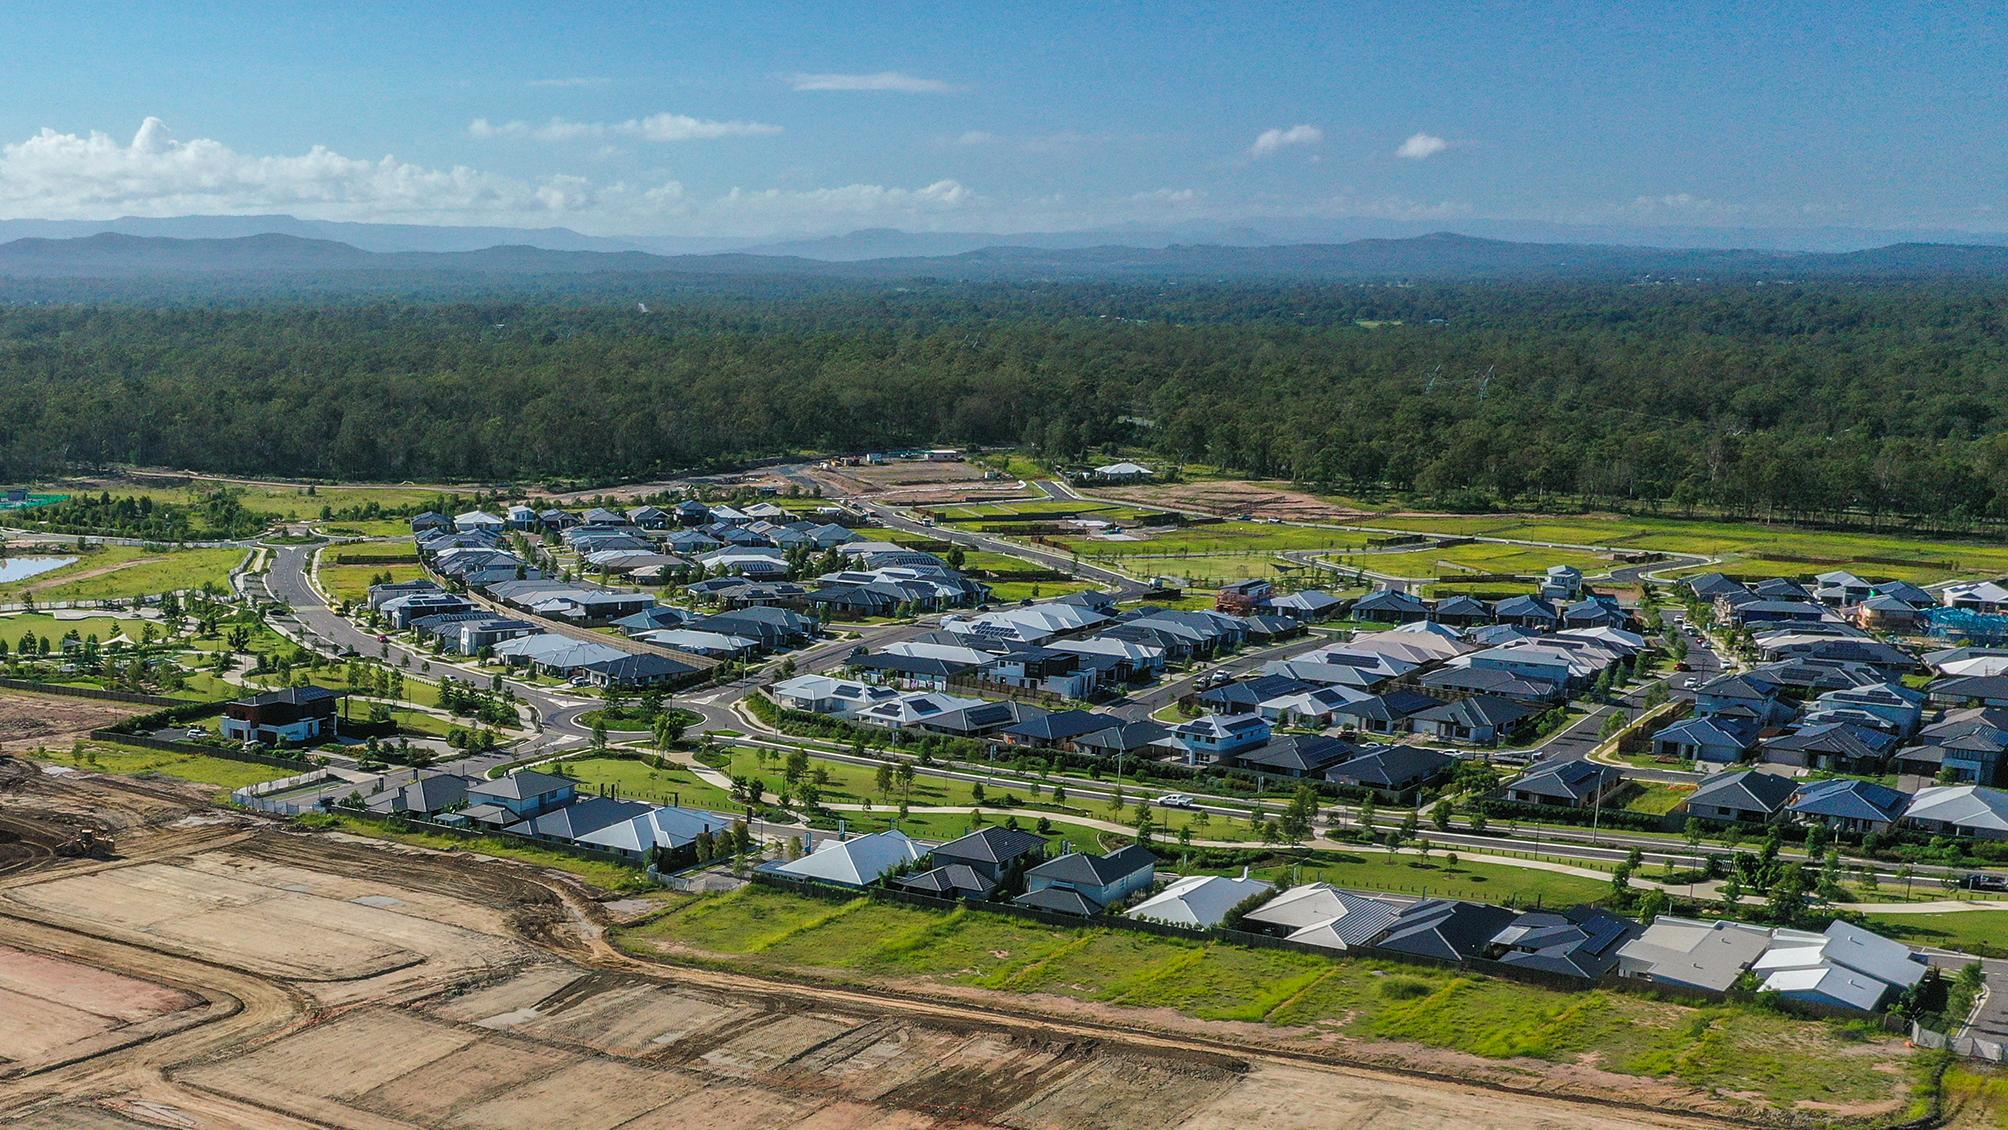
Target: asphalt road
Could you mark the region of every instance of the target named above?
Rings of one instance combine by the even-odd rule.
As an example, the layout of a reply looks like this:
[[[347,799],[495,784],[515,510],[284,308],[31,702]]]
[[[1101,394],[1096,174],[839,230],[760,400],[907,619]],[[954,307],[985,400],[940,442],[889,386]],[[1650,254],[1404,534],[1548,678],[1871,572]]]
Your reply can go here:
[[[312,647],[324,652],[378,656],[387,648],[390,655],[408,657],[414,663],[436,663],[437,657],[379,639],[332,610],[313,587],[307,576],[315,546],[287,546],[275,548],[268,571],[259,579],[269,596],[291,608],[297,633]],[[577,723],[577,716],[597,705],[591,700],[556,694],[545,688],[508,680],[516,695],[533,709],[544,731],[537,745],[544,748],[590,738],[590,729]],[[483,677],[464,672],[464,681],[475,682]]]

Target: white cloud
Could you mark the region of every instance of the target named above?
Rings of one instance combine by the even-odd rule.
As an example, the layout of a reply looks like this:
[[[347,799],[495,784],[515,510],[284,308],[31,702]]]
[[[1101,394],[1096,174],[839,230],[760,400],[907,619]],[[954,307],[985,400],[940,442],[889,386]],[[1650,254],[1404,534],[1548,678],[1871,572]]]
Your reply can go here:
[[[950,93],[961,88],[944,81],[919,77],[894,71],[871,73],[795,73],[785,77],[795,91],[880,91],[915,94],[920,93]]]
[[[1272,128],[1262,132],[1248,150],[1248,156],[1257,159],[1269,156],[1286,148],[1301,145],[1315,145],[1323,140],[1322,130],[1315,125],[1300,124],[1286,128]]]
[[[1396,151],[1396,156],[1407,159],[1422,160],[1437,154],[1449,147],[1449,143],[1443,138],[1424,132],[1417,132],[1404,141]]]
[[[0,214],[54,218],[98,218],[125,213],[160,216],[215,212],[292,211],[335,218],[419,217],[444,214],[479,215],[528,214],[548,210],[540,185],[459,166],[448,169],[425,168],[387,156],[375,161],[351,158],[318,145],[297,156],[241,155],[215,139],[176,140],[159,119],[148,117],[128,145],[98,131],[83,136],[45,129],[24,141],[0,146]],[[560,184],[560,197],[577,196],[574,187]]]
[[[770,135],[782,132],[781,126],[749,121],[712,121],[671,113],[658,113],[647,117],[614,123],[580,122],[554,117],[540,124],[517,120],[494,123],[485,118],[476,118],[469,126],[470,135],[479,139],[524,138],[548,142],[559,142],[616,137],[629,137],[656,142],[667,142]]]
[[[1132,203],[1170,205],[1185,205],[1195,203],[1204,198],[1206,194],[1203,190],[1188,187],[1176,189],[1165,187],[1134,194],[1128,198]]]
[[[598,87],[610,84],[611,79],[601,76],[573,76],[530,80],[525,84],[532,88],[556,89],[571,88]]]
[[[1741,216],[1746,210],[1742,205],[1712,199],[1685,192],[1656,195],[1642,195],[1631,201],[1624,211],[1634,215],[1661,218],[1723,221]]]
[[[915,190],[869,184],[800,190],[778,189],[753,190],[733,189],[714,206],[717,211],[749,216],[797,217],[807,214],[822,217],[857,216],[915,216],[954,210],[974,202],[976,196],[960,182],[944,179]]]
[[[983,146],[997,143],[1002,140],[998,135],[987,131],[977,130],[968,130],[955,139],[954,144],[965,146]]]
[[[148,117],[128,144],[101,132],[79,135],[45,129],[22,142],[0,145],[0,218],[103,219],[123,215],[257,214],[279,212],[319,219],[450,224],[565,225],[607,234],[683,232],[755,236],[865,224],[930,224],[931,218],[976,206],[979,196],[958,181],[944,179],[916,188],[863,184],[797,190],[741,188],[699,196],[674,179],[655,183],[600,181],[570,174],[528,180],[467,167],[431,168],[387,156],[377,160],[352,158],[318,145],[299,155],[269,156],[241,153],[213,139],[176,140],[160,120]]]

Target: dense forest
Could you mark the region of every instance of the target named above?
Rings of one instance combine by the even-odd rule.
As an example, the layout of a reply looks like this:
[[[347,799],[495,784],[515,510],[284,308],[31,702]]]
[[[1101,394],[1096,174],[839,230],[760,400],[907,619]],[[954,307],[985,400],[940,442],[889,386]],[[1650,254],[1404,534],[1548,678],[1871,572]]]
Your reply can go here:
[[[2008,289],[1994,282],[1337,285],[1036,283],[776,284],[668,293],[633,279],[584,281],[562,294],[452,302],[24,305],[0,308],[0,480],[22,480],[63,468],[123,463],[242,473],[369,479],[594,480],[637,477],[792,451],[852,451],[915,443],[1026,444],[1063,459],[1128,448],[1370,496],[1394,491],[1457,506],[1570,504],[1712,509],[1784,516],[1897,515],[1961,521],[2008,518]]]

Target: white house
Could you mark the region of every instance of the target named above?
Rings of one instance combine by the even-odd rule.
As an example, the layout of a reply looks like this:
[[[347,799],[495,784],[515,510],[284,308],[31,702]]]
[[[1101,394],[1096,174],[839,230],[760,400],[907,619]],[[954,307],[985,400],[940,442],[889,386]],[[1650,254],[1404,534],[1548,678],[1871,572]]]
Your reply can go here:
[[[926,858],[930,851],[895,828],[843,841],[829,840],[817,846],[811,853],[793,861],[766,865],[767,870],[793,877],[862,888],[875,882],[897,868]]]
[[[1191,876],[1177,880],[1163,891],[1141,903],[1126,914],[1129,918],[1197,929],[1208,929],[1220,924],[1232,909],[1254,896],[1273,890],[1273,884],[1246,877],[1245,870],[1242,877],[1205,875]]]

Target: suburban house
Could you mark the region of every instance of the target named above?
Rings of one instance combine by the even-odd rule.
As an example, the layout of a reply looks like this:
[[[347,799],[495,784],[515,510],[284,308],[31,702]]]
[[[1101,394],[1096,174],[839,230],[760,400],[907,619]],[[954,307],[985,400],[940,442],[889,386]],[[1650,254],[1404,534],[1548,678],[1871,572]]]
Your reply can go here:
[[[1923,980],[1928,967],[1923,956],[1903,945],[1843,921],[1835,921],[1822,934],[1781,928],[1772,932],[1771,946],[1750,965],[1752,974],[1762,978],[1759,990],[1797,1001],[1865,1012],[1877,1012],[1890,997],[1908,990]]]
[[[1126,917],[1194,929],[1208,929],[1220,925],[1234,908],[1256,896],[1266,894],[1274,889],[1271,883],[1250,878],[1245,873],[1240,877],[1197,875],[1181,878],[1127,912]]]
[[[1692,717],[1661,729],[1652,737],[1655,756],[1680,760],[1722,765],[1737,764],[1755,743],[1757,728],[1746,719],[1728,715]]]
[[[652,806],[639,802],[621,800],[603,796],[587,796],[537,814],[504,829],[510,833],[547,841],[576,844],[589,835],[614,825],[627,822],[645,814]]]
[[[1403,953],[1450,962],[1460,962],[1484,956],[1492,941],[1517,917],[1513,910],[1497,905],[1446,899],[1426,899],[1399,910],[1395,924],[1373,943],[1376,949]]]
[[[671,685],[697,673],[697,667],[651,653],[606,657],[580,664],[576,670],[593,686],[654,687]]]
[[[693,859],[696,840],[702,832],[717,836],[731,831],[731,821],[722,815],[680,807],[660,806],[625,821],[614,823],[580,836],[577,843],[636,861],[648,861],[654,850],[661,849],[679,860]]]
[[[1622,772],[1614,767],[1580,759],[1546,764],[1506,785],[1506,798],[1516,803],[1554,806],[1580,809],[1593,807],[1623,785]]]
[[[1758,958],[1772,945],[1772,931],[1764,927],[1727,920],[1708,922],[1661,914],[1636,937],[1619,948],[1618,975],[1671,987],[1726,994]]]
[[[1396,689],[1385,693],[1363,697],[1336,707],[1333,712],[1332,723],[1342,726],[1350,725],[1363,732],[1390,735],[1408,732],[1410,718],[1419,713],[1442,705],[1444,700],[1412,690]]]
[[[460,514],[453,519],[453,528],[459,532],[477,532],[500,533],[506,526],[505,519],[496,515],[478,510]]]
[[[2008,840],[2008,793],[1998,789],[1968,785],[1928,787],[1919,791],[1902,814],[1904,823],[1928,834],[1942,834],[1989,840]]]
[[[1408,720],[1412,732],[1472,745],[1494,745],[1511,737],[1531,718],[1542,711],[1539,707],[1509,699],[1488,695],[1474,695],[1469,697],[1438,704],[1411,714]]]
[[[1289,777],[1319,777],[1327,768],[1353,758],[1359,752],[1352,744],[1335,737],[1311,734],[1293,734],[1276,738],[1265,744],[1222,756],[1221,765],[1257,772]]]
[[[1400,624],[1428,620],[1431,610],[1425,602],[1404,590],[1394,589],[1380,589],[1356,600],[1351,613],[1353,619],[1362,621]]]
[[[888,687],[812,674],[799,676],[774,684],[768,691],[776,704],[786,709],[850,718],[860,711],[878,703],[897,697],[898,691]]]
[[[1557,601],[1574,601],[1583,593],[1583,574],[1579,569],[1568,565],[1549,566],[1538,588],[1538,596],[1546,600]]]
[[[1455,756],[1445,751],[1415,745],[1388,745],[1368,748],[1351,759],[1326,768],[1322,775],[1327,781],[1369,791],[1382,801],[1402,801],[1441,778],[1458,761]]]
[[[1945,607],[1989,615],[2008,612],[2008,585],[1995,581],[1982,581],[1948,585],[1942,592],[1942,602]]]
[[[1590,906],[1578,906],[1563,912],[1534,911],[1519,915],[1487,943],[1486,957],[1501,964],[1595,981],[1618,966],[1620,949],[1642,933],[1639,924]]]
[[[1760,759],[1768,763],[1827,771],[1872,774],[1883,772],[1897,744],[1896,736],[1886,731],[1846,722],[1822,722],[1799,725],[1788,733],[1767,739],[1761,744]]]
[[[1048,713],[1022,720],[997,732],[997,736],[1007,744],[1060,749],[1073,749],[1079,739],[1121,724],[1121,720],[1113,716],[1089,711],[1075,709]]]
[[[1243,929],[1284,937],[1290,940],[1341,951],[1367,945],[1392,928],[1400,916],[1394,904],[1334,887],[1325,882],[1315,882],[1288,889],[1244,916]]]
[[[1271,726],[1266,720],[1255,714],[1206,716],[1181,722],[1172,733],[1186,748],[1195,760],[1217,760],[1264,743],[1271,737]]]
[[[1786,809],[1793,818],[1806,823],[1822,823],[1837,831],[1861,834],[1886,830],[1902,816],[1911,799],[1908,794],[1873,782],[1846,778],[1836,778],[1806,784],[1796,791]]]
[[[967,866],[994,888],[1008,884],[1016,874],[1044,860],[1047,844],[1041,836],[1000,826],[988,826],[934,848],[930,861],[938,868],[952,865]]]
[[[1152,885],[1156,857],[1146,848],[1133,844],[1104,855],[1070,852],[1033,866],[1024,872],[1026,891],[1013,901],[1063,913],[1093,914]]]
[[[895,870],[928,858],[928,850],[895,828],[846,840],[830,839],[818,845],[809,853],[793,861],[767,863],[761,869],[792,878],[855,888],[867,887]]]
[[[528,769],[523,769],[492,780],[483,780],[467,788],[467,797],[470,807],[462,814],[478,822],[490,823],[500,816],[502,823],[514,823],[572,803],[576,795],[576,785],[568,779]],[[477,812],[488,808],[492,812]]]
[[[1797,790],[1797,782],[1785,776],[1760,770],[1746,770],[1711,776],[1695,789],[1684,802],[1685,811],[1692,817],[1722,823],[1765,824],[1779,817]]]
[[[1557,629],[1561,622],[1559,613],[1550,601],[1537,596],[1521,595],[1500,600],[1494,607],[1494,618],[1497,623],[1515,626],[1533,632],[1547,632]]]
[[[337,734],[337,695],[332,691],[316,686],[303,686],[267,692],[227,703],[219,729],[225,738],[264,744],[298,746],[332,739]]]

